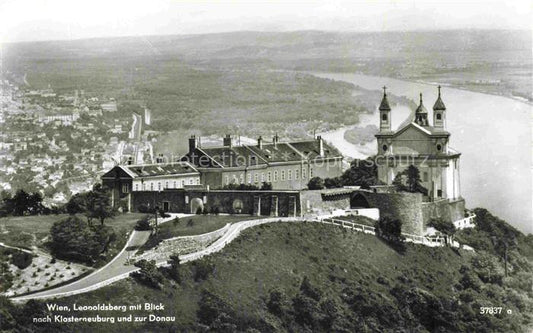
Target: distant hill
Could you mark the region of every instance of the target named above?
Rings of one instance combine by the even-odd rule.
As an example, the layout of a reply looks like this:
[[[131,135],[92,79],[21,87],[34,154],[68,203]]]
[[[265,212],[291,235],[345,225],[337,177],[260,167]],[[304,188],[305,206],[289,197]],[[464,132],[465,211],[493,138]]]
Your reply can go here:
[[[489,241],[486,248],[475,253],[447,248],[431,248],[419,245],[408,245],[405,254],[398,253],[376,237],[326,225],[285,223],[265,225],[247,230],[221,252],[200,261],[184,265],[181,269],[182,281],[180,286],[168,279],[160,291],[145,287],[129,279],[90,293],[59,300],[61,304],[95,304],[108,302],[113,304],[162,303],[167,307],[159,315],[176,316],[175,323],[119,324],[98,326],[102,331],[111,332],[169,332],[439,332],[525,332],[533,327],[533,296],[531,276],[533,269],[531,258],[533,241],[518,232],[518,249],[511,250],[509,278],[504,276],[503,261],[494,253]],[[487,212],[479,222],[479,227],[469,232],[471,238],[490,236],[513,229]],[[481,314],[481,307],[502,307],[502,314]],[[82,325],[60,325],[61,330],[80,330]],[[40,311],[42,306],[37,303],[29,313]]]
[[[7,44],[3,50],[3,66],[7,76],[23,85],[24,77],[32,89],[50,86],[61,93],[71,93],[76,89],[84,89],[87,96],[114,97],[119,103],[118,115],[131,116],[129,103],[138,101],[153,111],[153,130],[180,131],[186,135],[197,130],[204,134],[224,134],[228,132],[254,137],[259,134],[267,135],[277,132],[302,138],[317,129],[326,129],[356,123],[359,112],[372,112],[379,101],[379,92],[359,93],[357,98],[351,96],[352,88],[345,84],[280,71],[306,70],[345,72],[357,72],[444,83],[483,92],[531,98],[531,39],[528,31],[455,30],[451,31],[353,33],[310,31],[282,32],[241,32],[198,35],[128,37]]]

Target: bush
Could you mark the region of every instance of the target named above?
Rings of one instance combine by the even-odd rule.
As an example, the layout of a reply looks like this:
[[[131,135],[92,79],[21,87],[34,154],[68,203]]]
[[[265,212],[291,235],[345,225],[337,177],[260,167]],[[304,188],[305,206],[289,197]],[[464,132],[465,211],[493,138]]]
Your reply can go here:
[[[220,211],[220,208],[217,206],[213,206],[211,209],[211,214],[215,215],[219,215]]]
[[[308,189],[311,190],[317,190],[324,189],[325,186],[324,181],[322,178],[318,177],[314,177],[312,178],[311,178],[308,184]]]
[[[148,261],[143,259],[135,263],[135,266],[140,268],[140,270],[136,272],[131,273],[131,276],[141,283],[147,286],[157,289],[161,289],[161,285],[164,280],[164,277],[158,269],[155,264],[155,260]]]
[[[145,204],[142,204],[138,206],[138,211],[141,213],[152,214],[154,211],[154,209]]]
[[[149,216],[145,216],[145,217],[137,221],[137,222],[135,226],[135,230],[140,231],[144,231],[151,230],[152,228],[150,224],[150,218]]]
[[[204,280],[206,280],[209,276],[214,270],[214,265],[209,261],[210,260],[205,258],[197,261],[194,264],[195,269],[194,270],[194,279],[196,282]]]
[[[180,220],[177,216],[176,218],[172,220],[172,223],[174,227],[177,227],[179,225],[180,221]]]
[[[433,227],[437,230],[446,235],[450,236],[455,234],[456,230],[455,226],[454,225],[451,221],[446,221],[440,218],[436,219],[433,219],[429,221],[428,226]]]
[[[376,231],[376,235],[384,239],[389,242],[395,244],[399,244],[404,242],[404,238],[401,234],[402,226],[402,222],[398,219],[396,219],[386,215],[383,215],[375,224]]]
[[[50,230],[51,241],[50,246],[55,257],[69,260],[73,259],[91,264],[95,262],[98,257],[107,250],[110,244],[116,240],[116,235],[111,227],[101,226],[89,226],[87,222],[76,216],[71,216],[55,223]]]
[[[33,255],[29,253],[20,251],[15,251],[12,255],[11,259],[11,263],[16,266],[20,269],[24,269],[30,266],[31,264],[33,259]]]
[[[176,281],[177,283],[181,283],[180,264],[180,262],[179,255],[176,253],[172,255],[171,254],[169,262],[170,266],[169,266],[168,270],[170,277]]]
[[[342,182],[342,181],[339,176],[335,178],[326,178],[324,181],[324,186],[327,188],[339,188],[343,187]]]
[[[279,317],[283,316],[288,311],[289,305],[288,299],[285,293],[280,289],[275,289],[270,292],[268,301],[267,302],[267,307],[269,311]]]
[[[196,215],[200,215],[204,212],[203,211],[202,207],[198,207],[196,211]]]

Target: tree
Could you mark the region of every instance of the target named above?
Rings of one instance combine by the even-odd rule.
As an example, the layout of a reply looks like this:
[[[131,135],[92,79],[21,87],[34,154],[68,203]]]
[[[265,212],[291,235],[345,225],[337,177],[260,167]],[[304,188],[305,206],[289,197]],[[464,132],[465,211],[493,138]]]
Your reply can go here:
[[[99,219],[103,226],[105,219],[114,217],[115,213],[111,204],[109,195],[108,195],[107,191],[103,188],[101,184],[97,184],[92,188],[94,189],[87,194],[87,216],[89,221],[93,218]]]
[[[180,265],[180,261],[179,254],[175,253],[170,256],[169,261],[170,266],[169,267],[168,271],[170,275],[177,283],[181,283]]]
[[[41,194],[38,192],[33,193],[29,193],[20,188],[12,198],[8,195],[3,199],[2,210],[2,215],[9,215],[11,214],[16,216],[31,215],[36,215],[41,213],[44,211],[44,207],[42,204],[43,199]]]
[[[407,180],[407,190],[410,192],[414,193],[418,192],[420,193],[427,194],[427,189],[426,189],[421,185],[421,181],[419,169],[413,165],[411,165],[407,168],[406,172]]]
[[[156,289],[161,289],[161,285],[164,281],[164,277],[155,264],[155,260],[148,261],[144,259],[137,261],[134,265],[140,268],[140,270],[136,272],[131,273],[132,277],[133,277],[137,280],[143,284]]]
[[[399,219],[393,218],[388,215],[384,215],[375,223],[376,235],[386,240],[391,243],[395,244],[399,244],[403,242],[405,238],[401,234],[402,223]]]
[[[73,215],[80,213],[86,213],[87,211],[88,200],[87,193],[78,193],[73,196],[70,199],[67,203],[65,207],[66,210],[68,214]]]
[[[392,183],[395,187],[397,191],[402,191],[414,193],[421,193],[427,196],[428,190],[421,185],[420,173],[418,168],[411,164],[407,169],[402,172],[398,173]]]
[[[334,177],[336,178],[327,178],[324,180],[324,184],[326,188],[339,188],[343,186],[342,181],[343,180],[339,177]]]
[[[433,219],[428,222],[428,226],[433,227],[437,230],[439,231],[450,238],[455,234],[457,230],[456,229],[454,224],[450,221],[445,220],[441,218],[435,218],[437,219]]]
[[[272,190],[273,188],[271,183],[267,182],[263,182],[261,188],[259,189],[264,190]]]
[[[110,227],[101,226],[99,227],[92,227],[84,220],[76,216],[70,216],[55,223],[50,230],[50,236],[51,242],[50,246],[54,255],[59,258],[76,260],[89,263],[93,263],[102,253],[106,252],[110,244],[116,240],[116,235]]]
[[[360,160],[356,159],[351,162],[350,168],[343,173],[340,178],[343,186],[360,186],[363,188],[370,188],[370,186],[378,184],[377,171],[377,165],[374,157],[370,157],[365,160]]]
[[[324,186],[324,181],[322,178],[318,177],[314,177],[310,179],[308,183],[308,189],[311,190],[317,190],[324,189],[325,185]]]

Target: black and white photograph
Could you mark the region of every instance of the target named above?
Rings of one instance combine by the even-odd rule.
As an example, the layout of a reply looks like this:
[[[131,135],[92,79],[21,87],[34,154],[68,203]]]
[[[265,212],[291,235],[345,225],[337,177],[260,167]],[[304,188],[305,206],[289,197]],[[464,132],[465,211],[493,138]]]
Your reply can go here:
[[[529,0],[249,0],[19,0],[0,0],[0,333],[116,332],[193,333],[333,333],[533,333],[533,2]]]

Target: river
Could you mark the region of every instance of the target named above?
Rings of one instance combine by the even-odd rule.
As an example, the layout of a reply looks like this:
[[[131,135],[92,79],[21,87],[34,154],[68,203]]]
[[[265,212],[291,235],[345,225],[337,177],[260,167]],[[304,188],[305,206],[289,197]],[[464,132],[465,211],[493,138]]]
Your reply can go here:
[[[531,125],[532,117],[532,108],[529,104],[509,98],[446,87],[442,87],[442,98],[447,108],[447,129],[451,133],[450,146],[461,152],[461,189],[468,208],[483,207],[525,232],[533,232],[532,167]],[[406,81],[391,78],[347,73],[311,73],[315,76],[352,83],[366,89],[381,89],[385,84],[391,94],[409,97],[418,103],[419,93],[423,93],[425,106],[430,112],[437,96],[436,85]],[[361,158],[376,153],[377,148],[375,141],[364,146],[351,144],[344,139],[344,133],[349,127],[321,134],[323,138],[333,144],[347,156]],[[405,107],[392,106],[391,116],[394,129],[409,115],[410,110]],[[379,119],[376,112],[372,117],[363,117],[359,126],[370,124],[378,125]],[[380,101],[376,99],[376,108]]]

